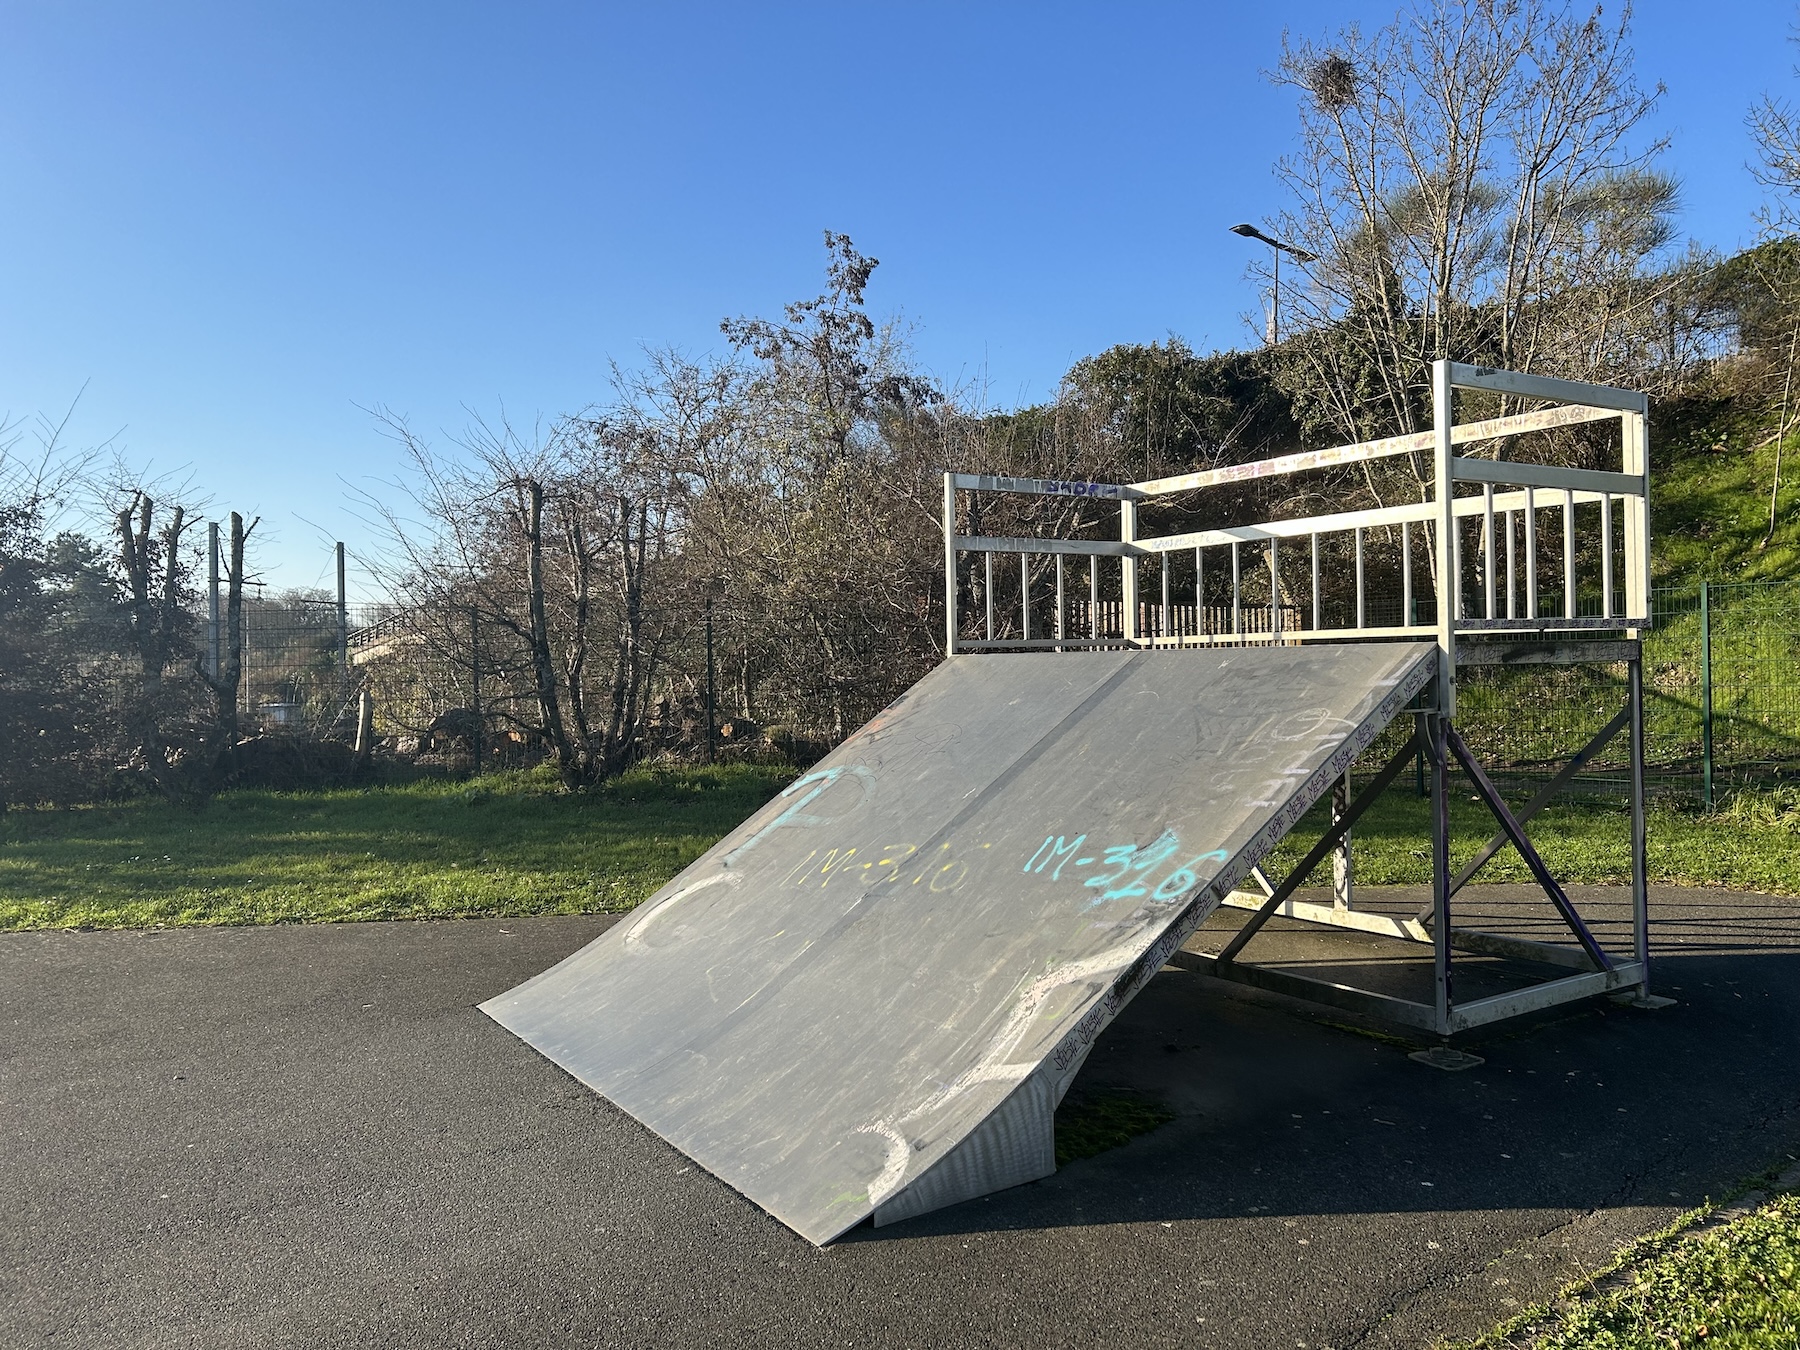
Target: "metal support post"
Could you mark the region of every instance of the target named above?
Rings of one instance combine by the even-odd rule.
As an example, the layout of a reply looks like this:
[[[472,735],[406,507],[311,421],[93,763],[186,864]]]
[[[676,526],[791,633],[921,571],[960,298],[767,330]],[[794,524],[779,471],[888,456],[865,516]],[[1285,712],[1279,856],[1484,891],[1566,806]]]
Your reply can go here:
[[[1127,642],[1135,643],[1140,635],[1138,604],[1138,570],[1136,556],[1129,554],[1121,559],[1122,577],[1122,634]],[[1128,545],[1136,543],[1137,534],[1136,501],[1126,499],[1121,501],[1121,542]]]
[[[1437,606],[1438,653],[1437,712],[1442,719],[1454,717],[1455,699],[1457,595],[1460,591],[1459,562],[1456,544],[1457,525],[1454,510],[1452,399],[1450,362],[1441,359],[1433,363],[1432,376],[1435,453],[1436,535],[1438,569]]]
[[[1448,766],[1445,742],[1446,720],[1440,713],[1420,714],[1417,734],[1430,761],[1433,877],[1434,1013],[1437,1032],[1448,1035],[1452,1002],[1451,941],[1448,797]]]
[[[1647,895],[1647,852],[1642,662],[1641,658],[1628,664],[1629,695],[1631,719],[1630,739],[1632,786],[1631,822],[1632,890],[1634,930],[1634,955],[1642,970],[1639,995],[1642,1000],[1650,998]]]
[[[955,529],[956,521],[956,491],[953,473],[945,472],[943,488],[943,519],[945,562],[945,588],[946,621],[945,650],[946,656],[956,655],[959,632],[957,595]]]
[[[1350,829],[1346,827],[1338,844],[1333,851],[1332,897],[1334,910],[1346,911],[1354,908],[1353,891],[1353,861]],[[1347,768],[1341,778],[1332,787],[1332,820],[1334,825],[1343,821],[1347,815],[1352,797],[1350,772]]]

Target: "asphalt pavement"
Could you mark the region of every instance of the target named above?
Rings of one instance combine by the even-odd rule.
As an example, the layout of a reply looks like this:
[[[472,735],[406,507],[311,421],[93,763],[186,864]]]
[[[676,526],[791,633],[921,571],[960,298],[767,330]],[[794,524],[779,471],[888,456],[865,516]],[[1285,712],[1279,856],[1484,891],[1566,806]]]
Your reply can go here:
[[[1351,1019],[1171,968],[1162,972],[1098,1043],[1077,1090],[1120,1085],[1160,1095],[1179,1114],[1170,1125],[1037,1183],[816,1250],[489,1021],[473,1007],[574,950],[610,923],[608,918],[0,935],[0,1346],[594,1346],[1415,1346],[1481,1329],[1603,1260],[1619,1244],[1800,1149],[1800,901],[1667,888],[1655,894],[1658,986],[1678,1002],[1655,1012],[1587,1002],[1460,1041],[1487,1062],[1463,1073],[1436,1071]],[[1418,970],[1377,940],[1277,924],[1256,942],[1286,964],[1414,979]],[[1215,946],[1238,917],[1226,914],[1201,935]],[[1508,888],[1482,888],[1500,910],[1517,899]]]

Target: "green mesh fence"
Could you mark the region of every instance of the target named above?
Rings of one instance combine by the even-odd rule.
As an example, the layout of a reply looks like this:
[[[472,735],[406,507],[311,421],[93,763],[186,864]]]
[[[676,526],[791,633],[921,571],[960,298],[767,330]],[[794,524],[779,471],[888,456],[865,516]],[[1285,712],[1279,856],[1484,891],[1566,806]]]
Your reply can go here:
[[[1654,792],[1703,799],[1746,786],[1766,786],[1800,774],[1800,581],[1658,588],[1652,595],[1653,628],[1644,636],[1647,786]],[[1599,731],[1626,702],[1626,668],[1622,665],[1465,670],[1459,682],[1458,723],[1473,748],[1500,773],[1515,777],[1548,776]],[[1623,793],[1628,787],[1629,744],[1622,734],[1574,781],[1575,791]]]

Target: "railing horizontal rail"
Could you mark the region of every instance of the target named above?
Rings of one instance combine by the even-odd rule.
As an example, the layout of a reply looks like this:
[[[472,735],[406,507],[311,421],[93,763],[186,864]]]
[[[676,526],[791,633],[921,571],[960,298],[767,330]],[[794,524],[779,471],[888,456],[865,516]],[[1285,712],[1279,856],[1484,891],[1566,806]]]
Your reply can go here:
[[[1133,545],[1117,541],[1062,540],[1027,537],[954,536],[954,546],[960,552],[991,552],[1132,557],[1145,551]]]
[[[1641,476],[1607,471],[1525,463],[1516,461],[1451,457],[1452,477],[1457,481],[1514,486],[1529,486],[1553,489],[1584,489],[1621,496],[1642,496],[1646,494],[1645,479]]]
[[[1132,499],[1140,495],[1136,489],[1125,485],[1077,480],[1048,480],[1036,478],[962,474],[950,474],[955,489],[1030,495],[1049,495],[1109,499]]]
[[[1437,434],[1425,431],[1167,477],[1128,485],[1142,498],[1400,455],[1433,451]],[[1614,408],[1573,406],[1554,408],[1461,425],[1452,429],[1452,443],[1457,445],[1483,442],[1552,428],[1617,418],[1620,413]]]
[[[1645,393],[1556,378],[1532,375],[1460,363],[1450,362],[1448,366],[1449,382],[1453,388],[1478,389],[1529,398],[1552,400],[1565,404],[1577,404],[1614,409],[1619,412],[1648,413],[1648,399]]]
[[[1136,540],[1136,548],[1142,553],[1158,553],[1241,542],[1301,538],[1311,535],[1435,520],[1438,512],[1437,504],[1428,502],[1298,518]],[[1469,496],[1455,499],[1453,510],[1458,519],[1484,516],[1489,506],[1483,496]],[[1526,492],[1495,493],[1491,508],[1497,512],[1525,510],[1528,504]],[[1575,500],[1578,505],[1597,503],[1608,493],[1596,491],[1576,491]],[[1560,509],[1561,503],[1542,500],[1531,503],[1537,510]]]

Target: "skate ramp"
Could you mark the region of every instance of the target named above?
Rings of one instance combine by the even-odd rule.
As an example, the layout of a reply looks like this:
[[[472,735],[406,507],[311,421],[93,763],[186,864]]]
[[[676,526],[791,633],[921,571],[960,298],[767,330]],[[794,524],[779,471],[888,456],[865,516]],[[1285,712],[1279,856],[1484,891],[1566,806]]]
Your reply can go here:
[[[952,657],[603,936],[543,974],[481,1006],[488,1015],[795,1230],[822,1245],[869,1216],[883,1224],[1054,1172],[1053,1112],[1098,1033],[1435,672],[1431,644],[1361,645]]]

